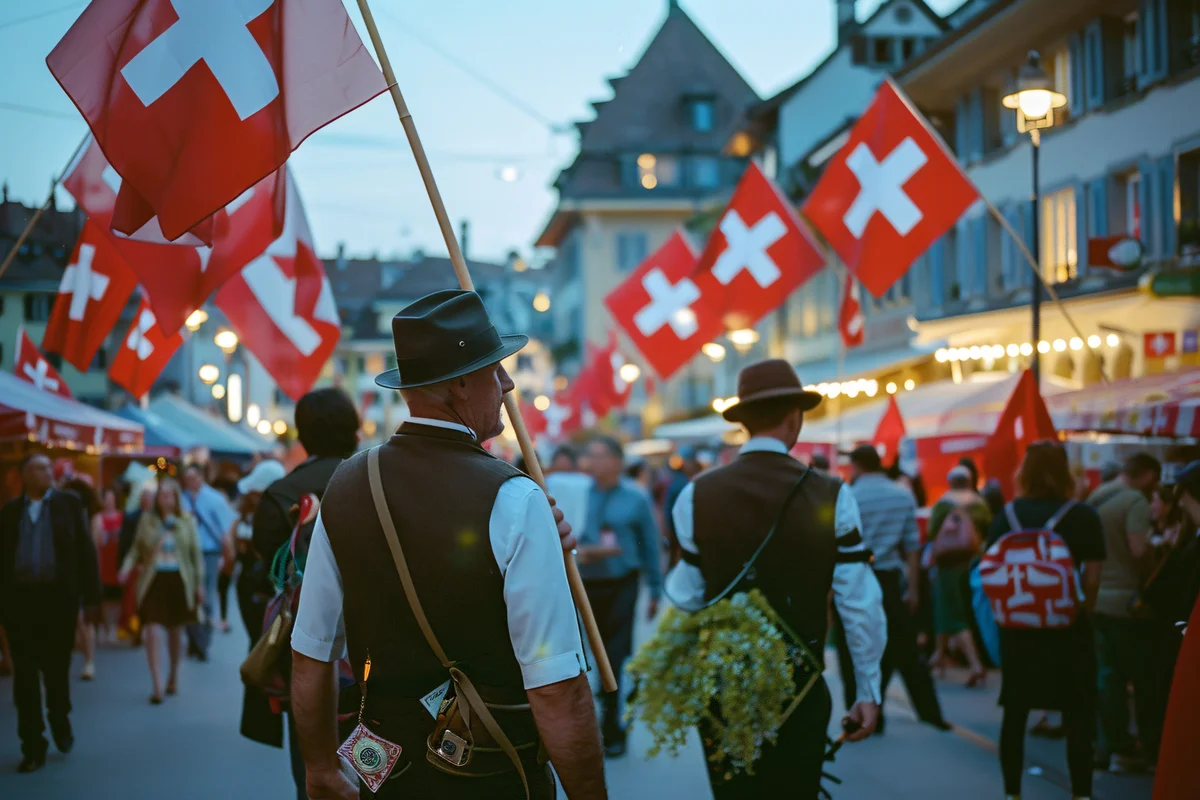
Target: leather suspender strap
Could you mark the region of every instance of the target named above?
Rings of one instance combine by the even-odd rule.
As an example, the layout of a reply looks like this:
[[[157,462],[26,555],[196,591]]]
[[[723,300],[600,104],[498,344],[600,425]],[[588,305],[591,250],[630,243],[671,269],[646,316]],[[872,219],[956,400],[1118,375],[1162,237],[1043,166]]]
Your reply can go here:
[[[522,782],[527,800],[530,796],[529,785],[520,757],[510,740],[504,733],[471,681],[448,657],[437,639],[428,621],[414,586],[392,517],[387,507],[381,476],[379,445],[368,452],[368,474],[372,498],[408,602],[420,629],[434,654],[448,670],[464,701],[460,709],[465,722],[469,725],[470,715],[474,713],[497,744],[513,764]]]

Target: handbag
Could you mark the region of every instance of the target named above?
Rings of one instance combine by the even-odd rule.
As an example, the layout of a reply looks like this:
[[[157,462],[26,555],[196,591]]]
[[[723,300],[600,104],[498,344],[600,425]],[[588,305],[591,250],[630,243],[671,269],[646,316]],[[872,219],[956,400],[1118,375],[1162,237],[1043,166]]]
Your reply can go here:
[[[368,451],[368,474],[373,503],[412,613],[429,647],[449,673],[451,687],[442,701],[433,731],[427,739],[426,761],[430,766],[450,774],[468,777],[483,777],[510,772],[502,761],[505,756],[520,777],[527,800],[530,792],[520,750],[532,755],[542,764],[546,760],[538,739],[516,747],[498,724],[491,709],[507,711],[529,711],[529,703],[493,704],[486,702],[468,676],[447,656],[430,625],[417,594],[384,493],[381,478],[379,446]]]
[[[931,556],[934,563],[941,567],[956,566],[968,563],[978,554],[981,544],[981,539],[972,520],[963,508],[955,508],[948,513],[931,544]],[[957,520],[957,525],[947,528],[946,521]]]

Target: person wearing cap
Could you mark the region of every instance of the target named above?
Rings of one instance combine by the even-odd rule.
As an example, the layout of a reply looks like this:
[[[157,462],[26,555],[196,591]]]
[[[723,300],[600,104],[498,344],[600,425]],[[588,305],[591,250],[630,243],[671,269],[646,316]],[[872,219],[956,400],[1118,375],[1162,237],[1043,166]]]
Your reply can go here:
[[[294,656],[291,698],[307,769],[307,791],[310,798],[358,798],[360,789],[339,770],[333,664],[345,651],[365,695],[360,721],[369,735],[400,746],[375,798],[555,798],[556,787],[547,756],[570,798],[606,797],[599,733],[561,547],[574,547],[569,527],[530,478],[484,450],[481,443],[502,433],[501,405],[514,384],[501,362],[519,351],[529,341],[525,335],[499,335],[475,291],[449,290],[432,293],[400,311],[391,321],[398,367],[376,377],[377,385],[400,392],[411,415],[388,441],[341,464],[330,481],[314,529],[292,641]],[[469,749],[470,762],[453,764],[461,746],[447,738],[447,721],[434,724],[440,703],[421,700],[442,691],[451,675],[474,719],[489,720],[478,708],[492,709],[493,739],[509,741],[512,757]],[[487,776],[465,776],[457,766],[469,769],[490,759],[497,769]]]
[[[898,670],[903,678],[915,711],[920,720],[942,730],[951,729],[942,714],[929,664],[922,657],[917,645],[917,631],[913,617],[919,604],[921,542],[916,520],[916,504],[912,493],[886,476],[879,454],[872,444],[857,446],[850,454],[852,479],[851,486],[860,511],[862,539],[874,555],[872,567],[883,593],[883,604],[887,618],[887,650],[883,659],[882,689],[885,694],[893,672]],[[843,682],[847,702],[854,697],[854,678]],[[846,645],[839,643],[839,657],[844,665],[850,653]]]
[[[873,732],[880,700],[880,662],[887,638],[880,589],[868,566],[870,555],[863,545],[855,495],[837,478],[806,467],[788,454],[798,439],[805,413],[820,404],[821,395],[805,390],[788,362],[774,358],[748,366],[738,376],[738,400],[723,411],[726,420],[744,425],[750,437],[732,463],[702,473],[682,491],[672,513],[683,557],[667,577],[667,598],[684,609],[698,608],[727,589],[779,519],[774,535],[755,565],[755,584],[816,659],[821,661],[827,632],[827,607],[830,591],[844,622],[858,688],[844,723],[851,741],[861,740]],[[780,729],[775,744],[766,744],[752,774],[726,778],[724,769],[711,760],[709,776],[715,798],[786,796],[810,798],[818,796],[832,699],[821,677]],[[710,757],[709,737],[700,731]]]
[[[230,633],[228,621],[228,590],[233,581],[235,571],[239,565],[248,577],[257,558],[251,543],[254,516],[262,496],[268,487],[286,475],[286,469],[281,462],[275,459],[263,459],[254,466],[249,474],[239,480],[236,485],[239,496],[236,501],[238,518],[231,525],[223,540],[221,574],[218,583],[220,626],[224,633]],[[262,631],[263,607],[255,607],[253,593],[242,591],[242,582],[239,580],[238,603],[245,626],[252,642],[257,640]],[[249,588],[249,580],[244,585]]]

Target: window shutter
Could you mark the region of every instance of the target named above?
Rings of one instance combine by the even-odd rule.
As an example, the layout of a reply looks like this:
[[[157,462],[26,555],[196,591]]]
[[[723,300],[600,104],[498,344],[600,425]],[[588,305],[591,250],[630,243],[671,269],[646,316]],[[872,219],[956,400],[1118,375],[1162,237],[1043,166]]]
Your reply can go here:
[[[970,295],[971,257],[972,253],[969,220],[962,220],[959,224],[955,240],[955,272],[956,282],[959,288],[959,299],[965,299]]]
[[[933,243],[928,254],[929,271],[930,269],[929,294],[930,304],[934,307],[941,307],[945,301],[945,255],[946,239],[944,236]]]
[[[1037,255],[1039,245],[1034,236],[1034,216],[1035,210],[1034,205],[1031,201],[1023,204],[1022,209],[1022,215],[1023,221],[1022,232],[1025,243],[1030,252]],[[1018,251],[1018,286],[1032,286],[1035,279],[1031,268],[1025,261],[1024,256]]]
[[[1153,82],[1165,78],[1167,74],[1169,49],[1167,34],[1167,0],[1139,0],[1139,21],[1138,30],[1140,49],[1140,59],[1138,73],[1139,88],[1143,88]]]
[[[987,235],[987,218],[982,215],[970,220],[973,265],[972,294],[976,296],[986,296],[988,292],[988,258]]]
[[[1155,232],[1158,216],[1158,196],[1155,190],[1156,181],[1154,171],[1150,162],[1144,161],[1139,164],[1140,179],[1138,200],[1140,208],[1141,240],[1147,255],[1154,256],[1158,254]]]
[[[1091,110],[1102,106],[1105,100],[1104,66],[1101,27],[1101,20],[1097,19],[1088,25],[1083,32],[1083,45],[1085,72],[1085,109]]]
[[[981,159],[985,151],[985,131],[983,105],[983,88],[975,88],[969,96],[969,119],[970,125],[969,156],[971,161],[977,161]]]
[[[1089,207],[1088,200],[1088,195],[1085,184],[1077,183],[1074,188],[1075,206],[1075,237],[1076,259],[1076,275],[1083,278],[1087,271],[1087,245],[1089,233],[1088,214]]]
[[[1088,184],[1087,201],[1087,208],[1088,230],[1090,238],[1108,236],[1108,230],[1107,177],[1102,177],[1092,181]]]
[[[960,162],[964,164],[968,161],[969,153],[969,98],[964,96],[959,98],[956,103],[955,136],[954,148]]]
[[[1002,287],[1005,291],[1015,288],[1014,278],[1016,273],[1014,267],[1017,247],[1007,232],[1002,230],[1000,237],[1000,263]],[[1014,207],[1000,207],[999,209],[1005,220],[1019,232],[1020,221],[1016,217]]]
[[[1068,108],[1071,116],[1081,115],[1087,107],[1085,96],[1086,81],[1084,34],[1080,32],[1071,34],[1068,40],[1068,61],[1069,85]]]
[[[1167,156],[1158,160],[1157,165],[1160,203],[1159,208],[1159,216],[1161,227],[1161,252],[1164,257],[1172,257],[1176,255],[1175,182],[1175,161],[1174,156]]]
[[[1014,111],[1003,108],[1000,112],[1000,129],[1005,145],[1008,146],[1017,141],[1018,134],[1017,125],[1017,115]],[[1016,91],[1016,75],[1014,70],[1008,70],[1005,75],[1005,83],[1003,93],[1006,96]]]

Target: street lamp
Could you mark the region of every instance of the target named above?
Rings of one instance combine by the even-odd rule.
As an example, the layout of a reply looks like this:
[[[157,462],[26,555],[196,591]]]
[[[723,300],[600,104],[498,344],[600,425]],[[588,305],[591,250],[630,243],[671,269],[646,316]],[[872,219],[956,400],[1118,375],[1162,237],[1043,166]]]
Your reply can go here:
[[[1032,221],[1033,257],[1038,273],[1032,287],[1031,300],[1033,341],[1040,342],[1040,308],[1042,293],[1042,279],[1040,259],[1040,234],[1039,230],[1040,204],[1039,169],[1040,131],[1054,126],[1055,109],[1065,106],[1068,98],[1054,89],[1054,82],[1041,66],[1040,55],[1035,51],[1030,51],[1027,62],[1018,73],[1016,91],[1004,97],[1002,102],[1005,107],[1016,111],[1018,132],[1030,134],[1032,145]],[[1038,354],[1034,352],[1032,363],[1035,379],[1040,378],[1040,360]]]
[[[196,332],[209,317],[208,313],[203,309],[196,309],[186,318],[185,325],[190,332]]]
[[[214,338],[214,343],[227,355],[231,355],[237,347],[239,340],[237,335],[234,331],[227,329],[223,329],[216,334]]]
[[[202,382],[209,386],[213,384],[220,378],[220,369],[216,365],[210,364],[203,364],[198,371],[198,376]]]
[[[640,368],[635,364],[631,362],[622,365],[618,372],[620,378],[627,383],[634,383],[640,376]]]

